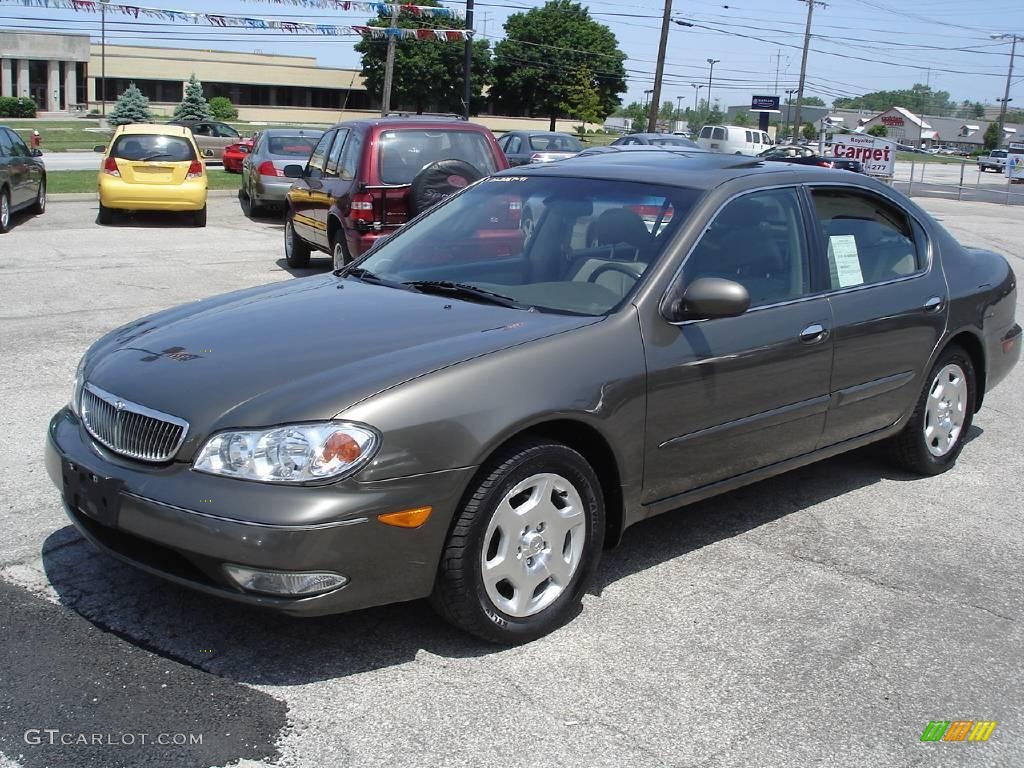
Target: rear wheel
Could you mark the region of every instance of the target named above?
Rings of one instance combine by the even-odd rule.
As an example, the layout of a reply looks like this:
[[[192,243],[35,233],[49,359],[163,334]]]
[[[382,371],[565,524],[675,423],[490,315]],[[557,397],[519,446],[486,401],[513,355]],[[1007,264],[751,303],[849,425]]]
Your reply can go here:
[[[4,233],[8,232],[10,228],[11,210],[10,196],[8,190],[4,188],[0,190],[0,233]]]
[[[295,232],[291,213],[289,213],[286,218],[284,231],[286,263],[293,268],[303,268],[308,267],[310,261],[311,249]]]
[[[98,218],[98,222],[102,225],[111,225],[114,219],[113,210],[104,206],[102,202],[99,203]]]
[[[494,643],[515,644],[530,641],[557,628],[570,618],[598,562],[604,535],[604,504],[600,486],[592,468],[580,454],[563,444],[546,440],[530,440],[514,444],[496,456],[478,476],[466,503],[458,512],[447,541],[431,601],[440,614],[461,629]]]
[[[207,223],[207,207],[205,204],[203,208],[193,213],[193,223],[195,227],[206,227]]]
[[[901,432],[888,441],[888,449],[895,463],[913,472],[924,475],[934,475],[944,472],[954,465],[963,447],[966,434],[972,423],[976,398],[974,369],[969,355],[960,346],[951,346],[942,352],[931,370],[911,417]]]
[[[41,215],[45,213],[46,205],[46,179],[44,178],[40,180],[40,184],[35,202],[32,208],[32,212],[37,215]]]
[[[334,234],[332,240],[332,257],[333,269],[337,270],[342,268],[348,264],[351,260],[345,241],[345,237],[343,231],[339,228]]]

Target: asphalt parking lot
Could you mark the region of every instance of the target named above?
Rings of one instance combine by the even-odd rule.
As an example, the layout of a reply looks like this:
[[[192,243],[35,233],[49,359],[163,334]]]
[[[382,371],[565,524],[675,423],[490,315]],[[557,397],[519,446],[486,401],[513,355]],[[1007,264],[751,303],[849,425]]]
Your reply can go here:
[[[450,628],[420,602],[319,619],[290,619],[212,600],[151,578],[96,553],[70,527],[42,464],[47,420],[67,401],[77,359],[97,335],[149,312],[230,290],[327,270],[327,258],[296,274],[283,264],[280,221],[244,219],[234,198],[212,198],[206,231],[157,216],[141,216],[106,228],[95,225],[96,202],[55,202],[43,217],[21,219],[0,241],[0,405],[5,431],[0,498],[0,768],[144,766],[581,766],[737,766],[1006,766],[1024,765],[1024,639],[1022,611],[1024,365],[987,397],[956,469],[926,480],[895,471],[868,452],[839,457],[640,524],[606,558],[576,620],[547,638],[513,650],[487,646]],[[1023,275],[1024,219],[1018,209],[990,204],[921,199],[963,243],[999,249]],[[920,735],[930,720],[996,720],[998,725],[987,743],[921,743]],[[100,743],[53,743],[48,733],[104,736]]]

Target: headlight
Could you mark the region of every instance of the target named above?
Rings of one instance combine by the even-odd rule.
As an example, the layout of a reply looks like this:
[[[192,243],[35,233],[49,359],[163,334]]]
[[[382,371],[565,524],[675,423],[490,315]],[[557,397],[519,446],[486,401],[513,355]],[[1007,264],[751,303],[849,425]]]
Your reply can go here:
[[[193,470],[248,480],[276,483],[304,483],[334,480],[353,474],[370,460],[379,446],[378,434],[366,426],[343,422],[298,424],[255,430],[221,432],[208,440],[194,462]]]
[[[81,396],[84,384],[85,355],[83,355],[78,364],[73,384],[73,389],[69,406],[70,410],[77,416],[80,415]]]

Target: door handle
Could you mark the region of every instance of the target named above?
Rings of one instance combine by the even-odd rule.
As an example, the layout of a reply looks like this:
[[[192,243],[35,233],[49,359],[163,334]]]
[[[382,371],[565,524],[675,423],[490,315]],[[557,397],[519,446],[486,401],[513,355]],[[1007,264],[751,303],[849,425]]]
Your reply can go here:
[[[923,308],[928,312],[937,312],[943,308],[943,300],[937,296],[933,296],[925,301]]]
[[[800,334],[800,341],[806,344],[811,344],[820,342],[824,340],[828,337],[828,330],[822,324],[816,323],[805,328]]]

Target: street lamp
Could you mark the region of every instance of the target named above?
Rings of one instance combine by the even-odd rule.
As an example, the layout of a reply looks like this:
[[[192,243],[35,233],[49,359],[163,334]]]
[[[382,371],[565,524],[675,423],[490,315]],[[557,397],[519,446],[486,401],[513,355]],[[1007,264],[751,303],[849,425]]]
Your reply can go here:
[[[711,106],[712,80],[713,73],[713,69],[715,64],[720,62],[722,60],[717,60],[712,58],[708,58],[706,62],[710,64],[709,73],[708,89],[709,93],[707,103],[708,101],[708,108],[710,114]]]
[[[643,105],[646,109],[649,103],[649,99],[650,95],[654,93],[653,89],[643,91],[644,98]]]
[[[694,98],[694,112],[696,113],[698,106],[698,98],[699,92],[704,86],[703,84],[691,83],[691,86],[695,89]]]

